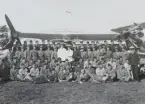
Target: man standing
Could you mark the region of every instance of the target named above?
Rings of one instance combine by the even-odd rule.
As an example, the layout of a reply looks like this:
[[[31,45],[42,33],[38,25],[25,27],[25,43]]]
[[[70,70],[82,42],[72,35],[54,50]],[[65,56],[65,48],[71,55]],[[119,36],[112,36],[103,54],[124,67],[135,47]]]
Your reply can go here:
[[[51,52],[51,59],[54,57],[56,61],[58,57],[57,54],[57,48],[53,48],[55,49]]]
[[[132,52],[129,56],[129,60],[128,58],[129,62],[129,63],[131,66],[132,71],[134,80],[136,80],[140,82],[139,75],[139,70],[138,66],[140,59],[139,61],[139,57],[134,47],[133,46],[129,48],[133,51]]]
[[[73,56],[72,56],[74,59],[74,61],[79,61],[80,57],[81,59],[81,54],[80,50],[76,47],[74,47]]]
[[[66,52],[67,57],[65,58],[69,60],[69,62],[73,61],[72,55],[73,57],[73,52],[70,47],[69,45],[68,48]]]
[[[118,41],[119,45],[118,48],[119,52],[123,52],[122,51],[123,46],[122,41]]]
[[[45,55],[45,59],[49,60],[47,61],[50,62],[51,60],[51,56],[53,52],[49,49],[51,48],[49,46],[45,52],[44,50]]]
[[[106,60],[108,60],[113,56],[113,52],[112,52],[110,47],[108,46],[106,46],[107,50],[106,51],[106,55],[105,56]]]
[[[28,45],[27,48],[24,52],[24,56],[26,60],[30,60],[31,59],[30,48]]]
[[[24,52],[26,50],[28,45],[26,40],[25,42],[24,40],[23,47]]]
[[[29,47],[30,50],[33,50],[33,42],[34,41],[30,40]]]
[[[38,52],[39,57],[41,61],[44,61],[45,57],[44,53],[43,46],[40,46],[40,50]]]
[[[64,44],[61,44],[61,46],[58,50],[57,55],[60,59],[61,58],[62,61],[65,61],[66,59],[66,55],[67,57],[66,52],[67,54],[66,50],[67,51],[64,47]]]
[[[79,42],[81,43],[80,45],[80,49],[83,47],[85,51],[87,50],[86,46],[82,43],[84,43],[83,41]]]
[[[91,47],[88,47],[87,54],[88,59],[93,60],[93,52],[91,51]]]
[[[39,42],[36,40],[35,43],[35,48],[37,51],[40,50]]]
[[[111,51],[114,52],[115,52],[115,47],[113,39],[111,42]]]
[[[37,51],[35,46],[34,45],[33,50],[30,51],[31,57],[31,58],[33,61],[37,61],[38,57],[38,51]]]
[[[47,50],[47,45],[45,44],[45,40],[42,40],[42,50],[45,51]]]

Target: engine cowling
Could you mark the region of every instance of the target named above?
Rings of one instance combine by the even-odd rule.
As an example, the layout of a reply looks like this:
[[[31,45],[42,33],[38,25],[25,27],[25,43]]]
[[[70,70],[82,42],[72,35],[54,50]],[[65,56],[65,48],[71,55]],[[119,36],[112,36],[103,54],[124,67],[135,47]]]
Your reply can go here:
[[[144,33],[142,32],[138,32],[137,34],[140,38],[144,37]]]

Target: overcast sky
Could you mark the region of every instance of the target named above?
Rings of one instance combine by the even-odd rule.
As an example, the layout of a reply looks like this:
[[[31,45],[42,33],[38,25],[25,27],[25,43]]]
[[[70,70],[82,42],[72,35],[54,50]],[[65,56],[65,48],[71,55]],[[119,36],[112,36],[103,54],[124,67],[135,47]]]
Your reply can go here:
[[[2,25],[6,24],[4,16],[4,14],[7,14],[11,20],[16,30],[23,32],[42,33],[48,33],[52,32],[57,33],[60,31],[72,31],[82,33],[111,33],[109,29],[115,28],[126,25],[130,25],[134,22],[145,22],[145,0],[0,0],[0,25]]]

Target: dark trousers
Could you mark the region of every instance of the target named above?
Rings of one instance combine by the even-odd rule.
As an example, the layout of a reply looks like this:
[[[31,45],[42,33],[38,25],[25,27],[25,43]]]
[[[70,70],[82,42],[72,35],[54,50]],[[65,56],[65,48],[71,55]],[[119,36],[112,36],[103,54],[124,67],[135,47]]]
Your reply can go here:
[[[133,75],[134,80],[140,81],[139,76],[139,70],[138,65],[131,65],[131,67]]]

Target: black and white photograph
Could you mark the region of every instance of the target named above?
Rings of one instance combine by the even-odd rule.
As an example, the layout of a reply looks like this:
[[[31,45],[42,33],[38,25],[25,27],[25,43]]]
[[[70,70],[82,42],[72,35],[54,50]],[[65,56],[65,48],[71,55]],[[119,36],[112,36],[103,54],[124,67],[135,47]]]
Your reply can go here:
[[[145,104],[145,11],[145,0],[0,0],[0,104]]]

